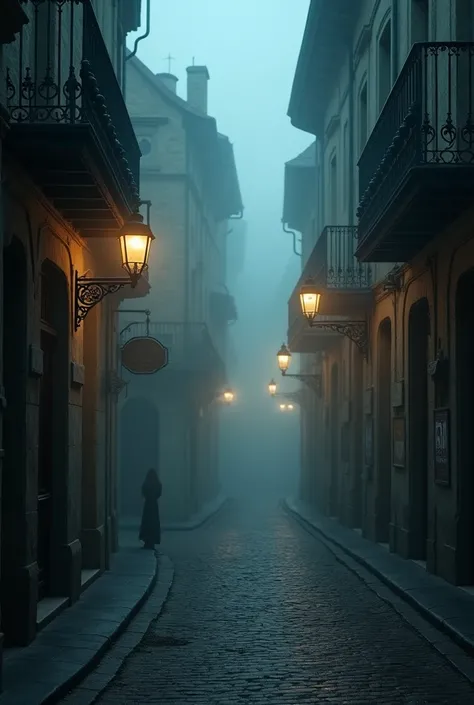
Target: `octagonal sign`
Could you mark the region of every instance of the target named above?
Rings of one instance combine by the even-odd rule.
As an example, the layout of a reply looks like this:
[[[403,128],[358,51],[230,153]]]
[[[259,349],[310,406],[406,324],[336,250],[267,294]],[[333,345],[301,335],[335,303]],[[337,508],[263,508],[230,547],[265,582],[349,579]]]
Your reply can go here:
[[[154,338],[150,337],[134,337],[125,343],[121,350],[121,361],[123,366],[130,372],[134,374],[154,374],[168,365],[168,350],[161,342]]]

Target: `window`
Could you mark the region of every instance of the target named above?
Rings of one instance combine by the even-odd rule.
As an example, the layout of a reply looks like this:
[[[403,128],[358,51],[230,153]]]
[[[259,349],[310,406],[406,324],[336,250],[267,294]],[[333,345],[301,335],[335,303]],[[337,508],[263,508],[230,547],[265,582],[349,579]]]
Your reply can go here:
[[[391,53],[392,49],[391,32],[391,22],[387,21],[379,40],[378,53],[378,104],[379,110],[381,110],[387,98],[391,88],[392,82],[392,78],[391,74],[392,68]]]
[[[337,159],[335,153],[331,159],[330,166],[330,224],[334,226],[337,222]]]
[[[419,42],[426,42],[429,38],[429,0],[412,0],[411,9],[411,39],[412,43]]]
[[[362,87],[359,96],[359,155],[363,150],[367,141],[368,131],[368,105],[367,86],[367,82],[365,82]]]
[[[145,156],[151,153],[151,144],[150,140],[144,138],[140,140],[139,145],[139,146],[142,156]]]

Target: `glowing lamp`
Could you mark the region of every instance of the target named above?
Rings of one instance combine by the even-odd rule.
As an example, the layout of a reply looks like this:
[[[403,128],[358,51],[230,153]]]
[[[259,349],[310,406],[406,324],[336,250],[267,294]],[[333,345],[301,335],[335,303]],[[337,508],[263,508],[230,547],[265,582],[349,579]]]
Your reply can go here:
[[[283,343],[280,349],[277,354],[278,365],[281,372],[285,373],[288,369],[290,365],[291,359],[291,353],[286,345]]]
[[[289,404],[288,407],[289,410],[293,410],[294,409],[294,405],[293,404]]]
[[[302,313],[307,320],[309,322],[313,321],[319,311],[321,294],[316,287],[313,279],[308,278],[302,286],[301,286],[299,295],[301,308]]]
[[[270,382],[268,385],[268,389],[269,393],[271,396],[275,396],[276,392],[277,386],[274,380],[272,378]]]
[[[151,243],[155,238],[149,226],[143,222],[143,218],[140,213],[134,212],[126,221],[122,227],[119,235],[122,263],[122,267],[127,271],[130,276],[132,287],[135,287],[141,275],[147,270]]]
[[[287,408],[286,404],[280,404],[279,407],[281,411],[287,410],[285,409]]]
[[[224,391],[223,396],[223,398],[226,403],[229,404],[234,400],[234,394],[230,388],[228,388]]]

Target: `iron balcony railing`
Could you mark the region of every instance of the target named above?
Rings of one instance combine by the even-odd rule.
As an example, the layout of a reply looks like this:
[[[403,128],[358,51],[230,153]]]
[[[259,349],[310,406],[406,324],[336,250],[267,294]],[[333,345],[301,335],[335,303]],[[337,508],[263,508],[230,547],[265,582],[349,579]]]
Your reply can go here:
[[[327,288],[342,289],[370,289],[372,282],[372,270],[370,264],[359,262],[354,255],[357,236],[357,226],[326,226],[317,241],[305,267],[305,273],[315,279],[317,283]]]
[[[112,162],[115,173],[134,197],[138,197],[140,152],[121,89],[90,0],[19,0],[29,17],[29,22],[20,33],[18,40],[5,51],[7,107],[12,124],[59,125],[91,125]]]
[[[358,216],[364,223],[363,232],[371,225],[369,221],[377,219],[412,167],[435,167],[439,165],[454,167],[474,166],[474,123],[473,119],[474,79],[474,42],[431,42],[414,44],[383,108],[359,160],[359,202]]]
[[[120,347],[134,337],[150,336],[158,340],[168,349],[169,361],[167,369],[182,372],[206,373],[211,372],[221,374],[224,369],[224,363],[214,346],[206,324],[202,323],[162,322],[133,322],[125,326],[120,335]]]

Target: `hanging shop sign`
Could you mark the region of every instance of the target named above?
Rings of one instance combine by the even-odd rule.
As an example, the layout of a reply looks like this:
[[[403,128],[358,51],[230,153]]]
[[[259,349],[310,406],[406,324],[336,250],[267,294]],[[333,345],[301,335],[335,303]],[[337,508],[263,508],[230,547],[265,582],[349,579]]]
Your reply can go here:
[[[154,374],[168,365],[168,349],[156,339],[152,337],[135,337],[127,341],[121,350],[121,361],[123,366],[130,372],[134,374]]]

